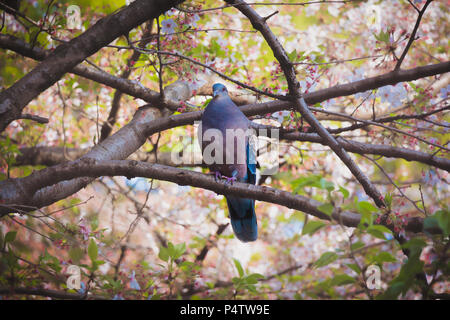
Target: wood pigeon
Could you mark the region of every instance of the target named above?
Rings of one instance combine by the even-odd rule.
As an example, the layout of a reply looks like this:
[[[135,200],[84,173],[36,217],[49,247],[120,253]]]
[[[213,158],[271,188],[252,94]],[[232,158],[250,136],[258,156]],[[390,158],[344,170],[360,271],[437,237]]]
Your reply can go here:
[[[250,122],[247,118],[231,99],[226,88],[223,84],[217,83],[213,85],[213,98],[204,110],[201,121],[201,131],[202,136],[200,138],[203,158],[211,171],[215,173],[216,180],[219,178],[225,178],[228,183],[235,181],[256,184],[256,159],[255,152],[249,143],[249,134]],[[255,241],[257,238],[257,221],[255,213],[255,200],[251,199],[241,198],[234,196],[226,196],[227,203],[232,227],[237,238],[244,242]],[[205,155],[209,144],[215,142],[220,150],[214,150],[214,161],[207,161]],[[207,136],[215,136],[209,141],[205,141]],[[221,135],[222,140],[218,140],[217,134]]]

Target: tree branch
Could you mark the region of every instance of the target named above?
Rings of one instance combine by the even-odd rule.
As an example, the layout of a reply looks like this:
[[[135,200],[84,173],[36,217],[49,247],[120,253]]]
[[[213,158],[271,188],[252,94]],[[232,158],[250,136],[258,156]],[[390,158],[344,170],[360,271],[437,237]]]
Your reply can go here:
[[[415,36],[419,27],[422,17],[426,10],[428,6],[433,0],[427,0],[425,4],[422,9],[418,12],[418,16],[413,30],[409,38],[409,40],[394,69],[395,70],[399,70],[403,61],[407,54],[412,44],[415,39]],[[416,6],[412,4],[415,9],[418,10]]]
[[[24,119],[31,120],[37,122],[41,124],[45,124],[49,122],[49,119],[44,117],[39,116],[30,114],[21,114],[19,117],[19,119]]]
[[[210,175],[157,164],[151,164],[143,162],[123,160],[108,160],[100,161],[85,157],[81,159],[37,171],[24,178],[9,179],[5,181],[0,181],[0,209],[0,216],[15,211],[14,207],[20,210],[29,210],[30,200],[36,191],[63,181],[83,177],[96,178],[102,176],[110,176],[143,177],[172,182],[181,185],[188,185],[213,191],[218,194],[233,195],[277,204],[309,214],[324,220],[332,220],[329,216],[319,209],[322,203],[300,195],[294,195],[290,192],[268,187],[236,182],[232,185],[217,181]],[[340,208],[335,208],[332,215],[333,219],[349,227],[356,227],[360,220],[360,215],[349,211],[341,211]],[[406,231],[422,232],[422,219],[413,218],[407,221]],[[12,195],[11,190],[20,191]],[[9,194],[10,198],[2,197]],[[385,225],[390,228],[393,226]]]

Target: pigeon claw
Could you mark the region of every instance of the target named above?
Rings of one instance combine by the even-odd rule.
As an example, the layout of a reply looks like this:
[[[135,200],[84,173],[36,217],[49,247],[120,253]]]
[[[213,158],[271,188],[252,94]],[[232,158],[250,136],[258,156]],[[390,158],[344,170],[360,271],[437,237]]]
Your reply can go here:
[[[218,182],[222,179],[223,179],[227,180],[224,183],[233,185],[233,182],[237,181],[237,179],[234,174],[232,177],[225,176],[223,175],[218,171],[214,171],[216,172],[212,172],[209,174],[213,174],[216,182]]]
[[[232,178],[228,177],[225,177],[227,181],[228,184],[229,182],[232,186],[234,181],[235,182],[237,180],[236,177],[230,177]]]
[[[222,176],[223,179],[225,179],[227,184],[229,184],[233,185],[233,181],[234,182],[237,180],[236,177],[232,176],[233,177]]]
[[[214,175],[214,178],[216,182],[220,181],[220,180],[222,177],[221,173],[218,171],[216,171],[208,173]]]
[[[215,174],[215,180],[218,181],[223,177],[219,171],[216,171]]]

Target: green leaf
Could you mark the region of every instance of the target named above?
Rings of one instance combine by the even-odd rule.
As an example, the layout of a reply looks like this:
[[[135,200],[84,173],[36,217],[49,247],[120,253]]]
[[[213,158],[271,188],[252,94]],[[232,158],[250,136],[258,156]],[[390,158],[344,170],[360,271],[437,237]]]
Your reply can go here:
[[[385,262],[396,262],[397,260],[393,255],[388,252],[382,251],[384,252],[380,252],[374,259],[373,257],[373,261],[378,263],[381,264]]]
[[[5,236],[4,241],[5,243],[12,242],[15,240],[17,233],[17,231],[9,231]]]
[[[325,203],[327,204],[320,205],[318,208],[318,209],[326,214],[330,217],[331,217],[334,207],[333,206],[331,203],[330,203]]]
[[[295,211],[290,217],[289,215],[288,221],[302,221],[302,223],[305,219],[305,215],[304,213],[299,211]]]
[[[307,186],[315,187],[317,188],[321,188],[320,180],[323,178],[319,175],[308,175],[310,176],[306,176],[298,178],[291,182],[294,190],[294,193],[298,193],[301,189]]]
[[[88,254],[92,262],[95,262],[98,256],[98,248],[96,243],[94,239],[92,237],[91,239],[88,248]]]
[[[325,266],[333,262],[337,259],[338,259],[338,255],[336,253],[332,252],[325,252],[315,263],[314,261],[314,266],[318,268]]]
[[[368,228],[370,229],[367,229],[367,232],[373,236],[380,239],[385,240],[386,240],[385,234],[380,231],[375,229]]]
[[[380,225],[374,225],[369,228],[371,229],[375,229],[380,231],[380,232],[392,234],[392,231],[388,228],[386,226]]]
[[[181,243],[174,246],[175,251],[175,255],[173,257],[174,260],[179,258],[180,257],[185,253],[186,249],[186,245],[185,243]]]
[[[394,300],[403,292],[401,291],[405,291],[405,287],[407,288],[403,282],[399,281],[399,282],[394,283],[391,285],[389,287],[384,293],[376,297],[377,300]]]
[[[439,210],[435,215],[438,220],[440,228],[444,231],[445,236],[448,236],[450,233],[450,212],[447,210]]]
[[[253,273],[246,277],[246,282],[249,284],[255,284],[257,283],[259,279],[262,279],[266,278],[262,275],[257,273]]]
[[[347,266],[357,273],[358,274],[362,273],[361,272],[361,270],[357,264],[346,264],[346,266]]]
[[[373,219],[371,214],[369,213],[361,213],[361,217],[358,226],[359,229],[364,230],[373,224]]]
[[[380,239],[386,240],[385,232],[386,233],[392,234],[392,231],[386,227],[381,225],[371,225],[366,231],[375,237],[376,237]]]
[[[175,245],[172,242],[168,242],[167,247],[165,250],[166,251],[165,253],[163,249],[163,258],[167,258],[165,256],[166,253],[168,256],[167,260],[162,259],[162,260],[167,261],[169,257],[170,258],[173,260],[175,260],[182,256],[186,250],[186,246],[185,243],[183,243]],[[162,249],[162,247],[160,250],[160,254]]]
[[[240,277],[243,277],[244,273],[244,271],[240,263],[237,259],[233,259],[235,265]]]
[[[234,285],[239,285],[241,282],[241,278],[234,277],[233,276],[232,281]]]
[[[354,283],[356,280],[352,277],[348,275],[345,274],[335,275],[331,282],[331,285],[334,286],[339,286],[343,285],[350,284]]]
[[[401,294],[405,294],[408,290],[416,281],[416,274],[423,272],[424,262],[420,260],[420,256],[422,251],[422,248],[426,246],[426,242],[419,238],[413,238],[407,242],[402,245],[403,248],[408,248],[410,252],[409,256],[405,263],[402,266],[399,275],[394,279],[390,283],[388,288],[385,293],[377,297],[377,299],[395,299]]]
[[[73,263],[79,263],[82,258],[84,254],[83,250],[81,248],[77,247],[72,247],[69,251],[69,256],[71,259]]]
[[[326,225],[324,222],[315,220],[310,220],[312,221],[308,221],[308,223],[304,226],[302,231],[302,235],[309,234],[313,234],[318,230]]]
[[[440,228],[438,220],[435,216],[430,216],[426,218],[425,217],[423,224],[423,226],[424,232],[429,233],[429,231],[435,229]]]
[[[331,182],[330,182],[323,178],[321,178],[319,182],[320,184],[320,188],[323,189],[324,189],[330,192],[334,190],[334,184]]]
[[[431,216],[426,218],[424,221],[424,230],[426,231],[431,229],[440,228],[443,232],[446,237],[449,235],[450,231],[450,215],[449,211],[445,210],[440,210],[435,213],[435,214]]]
[[[347,199],[348,198],[350,193],[349,192],[348,190],[341,186],[339,186],[339,190],[343,195],[344,199]]]
[[[392,204],[392,200],[393,198],[391,193],[387,193],[384,198],[386,204],[388,208],[391,208]]]
[[[92,217],[90,222],[91,226],[91,230],[97,230],[98,226],[99,226],[99,222],[98,215],[96,215]]]
[[[351,249],[354,251],[355,250],[357,250],[365,246],[365,244],[363,242],[359,241],[356,242],[351,245]]]
[[[423,247],[424,247],[428,244],[422,239],[418,238],[413,238],[406,242],[407,243],[402,244],[402,248],[407,249],[409,249],[414,252],[421,251]]]
[[[288,54],[288,57],[291,62],[295,62],[297,59],[297,52],[295,48],[291,53]]]
[[[389,43],[389,31],[380,31],[380,33],[378,34],[374,34],[375,38],[379,41],[382,42]]]
[[[370,203],[366,201],[360,201],[358,202],[357,203],[357,209],[361,214],[365,213],[370,214],[373,212],[377,211],[377,209]]]
[[[160,259],[167,262],[169,259],[169,254],[168,249],[162,246],[161,245],[160,250],[158,256]]]
[[[176,254],[176,250],[172,242],[169,241],[167,245],[167,251],[169,255],[169,257],[173,258]]]

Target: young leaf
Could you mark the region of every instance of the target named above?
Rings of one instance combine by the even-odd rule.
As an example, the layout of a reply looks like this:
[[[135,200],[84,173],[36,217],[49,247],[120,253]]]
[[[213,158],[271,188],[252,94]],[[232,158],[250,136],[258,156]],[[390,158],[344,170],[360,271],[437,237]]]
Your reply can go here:
[[[322,189],[324,189],[330,192],[334,190],[334,184],[331,182],[330,182],[323,178],[321,178],[319,182],[321,190]]]
[[[381,264],[385,262],[395,262],[398,260],[388,252],[382,251],[384,252],[380,252],[373,260],[373,261]]]
[[[177,259],[183,255],[186,250],[186,245],[185,243],[181,243],[174,246],[175,252],[175,256],[174,254],[173,259]]]
[[[318,230],[327,224],[325,223],[320,221],[314,220],[310,220],[312,221],[308,221],[308,223],[304,226],[302,231],[302,235],[309,234],[313,234]]]
[[[338,286],[355,283],[357,281],[352,277],[348,275],[344,274],[339,274],[341,275],[336,275],[331,282],[331,285],[334,286]]]
[[[386,238],[383,232],[380,231],[376,229],[374,229],[371,227],[370,226],[367,230],[368,233],[377,238],[384,240],[386,240]]]
[[[260,274],[256,273],[253,273],[246,277],[246,282],[249,284],[255,284],[257,283],[259,279],[264,279],[264,276]]]
[[[357,202],[357,210],[362,214],[370,214],[373,212],[377,211],[377,209],[370,203],[366,201],[361,201]]]
[[[336,253],[332,252],[325,252],[315,263],[314,261],[314,266],[318,268],[322,267],[331,263],[335,261],[338,257],[338,256]]]
[[[71,259],[73,263],[79,263],[79,262],[82,258],[84,254],[84,250],[83,250],[79,247],[72,247],[69,251],[69,256]]]
[[[4,241],[5,243],[12,242],[15,240],[17,233],[17,231],[9,231],[5,236]]]
[[[326,214],[331,217],[332,213],[334,208],[332,204],[328,203],[324,204],[323,204],[318,207],[318,209]]]
[[[343,195],[344,199],[347,199],[348,198],[350,193],[349,192],[348,190],[341,186],[339,186],[339,190]]]
[[[365,246],[365,244],[363,242],[359,241],[356,242],[351,245],[351,249],[354,251],[355,250],[357,250]]]
[[[92,237],[91,239],[88,248],[88,254],[92,262],[95,262],[98,256],[98,248],[96,243],[94,239]]]
[[[441,229],[446,237],[449,235],[450,231],[450,215],[449,211],[443,210],[438,210],[434,215],[427,217],[424,221],[424,229],[425,231],[430,229],[439,228]]]
[[[346,264],[346,266],[347,266],[357,273],[358,274],[362,273],[361,272],[361,270],[357,264]]]
[[[392,200],[393,198],[391,193],[387,193],[384,198],[386,204],[388,208],[391,208],[392,204]]]
[[[243,277],[244,273],[244,271],[240,263],[237,259],[233,259],[235,265],[238,271],[240,277]]]
[[[376,237],[380,239],[386,240],[386,236],[385,233],[392,234],[392,231],[386,227],[381,225],[371,225],[366,231],[375,237]]]
[[[158,256],[160,259],[167,262],[169,260],[169,256],[168,249],[162,246],[161,245],[160,250]]]
[[[291,53],[288,54],[288,57],[291,62],[296,62],[297,58],[297,52],[295,48]]]

